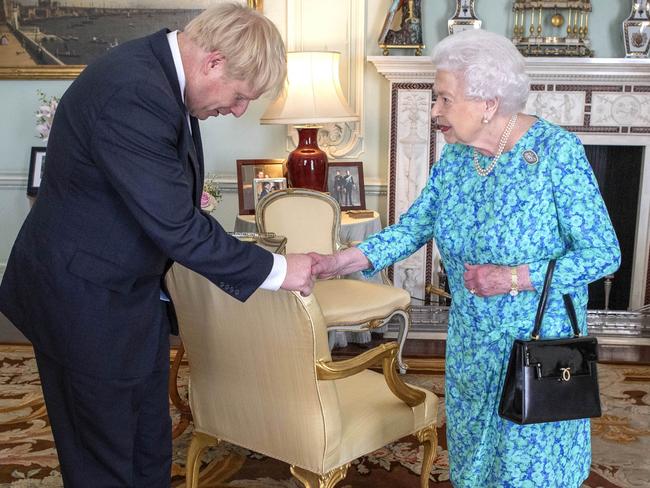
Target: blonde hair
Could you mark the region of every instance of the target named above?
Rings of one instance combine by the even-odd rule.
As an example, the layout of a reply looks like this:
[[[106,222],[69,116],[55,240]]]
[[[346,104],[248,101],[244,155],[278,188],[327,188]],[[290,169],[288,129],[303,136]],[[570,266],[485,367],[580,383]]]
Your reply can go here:
[[[224,2],[207,9],[188,23],[184,32],[191,40],[207,52],[219,51],[226,59],[226,75],[231,79],[249,81],[252,90],[260,94],[268,92],[274,97],[280,94],[284,86],[287,72],[285,47],[279,32],[273,23],[263,15],[241,4]]]

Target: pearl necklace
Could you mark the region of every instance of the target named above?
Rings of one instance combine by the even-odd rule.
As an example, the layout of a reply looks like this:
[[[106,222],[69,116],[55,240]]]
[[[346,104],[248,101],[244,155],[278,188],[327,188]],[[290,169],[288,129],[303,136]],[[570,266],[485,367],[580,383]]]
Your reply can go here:
[[[494,169],[500,156],[501,156],[507,142],[515,125],[518,117],[516,112],[510,119],[503,132],[500,139],[498,149],[490,164],[486,168],[482,168],[479,162],[479,152],[473,147],[473,164],[476,171],[480,176],[485,177],[489,175]]]

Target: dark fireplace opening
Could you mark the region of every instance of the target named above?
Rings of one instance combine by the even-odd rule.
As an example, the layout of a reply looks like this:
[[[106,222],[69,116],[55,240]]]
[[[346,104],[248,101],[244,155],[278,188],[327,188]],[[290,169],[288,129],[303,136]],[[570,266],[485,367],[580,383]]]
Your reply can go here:
[[[621,266],[612,276],[608,304],[608,310],[627,310],[629,306],[637,217],[643,150],[643,146],[605,146],[585,145],[586,155],[594,171],[600,189],[618,238],[621,250]],[[588,309],[605,309],[605,277],[589,285],[589,294]]]

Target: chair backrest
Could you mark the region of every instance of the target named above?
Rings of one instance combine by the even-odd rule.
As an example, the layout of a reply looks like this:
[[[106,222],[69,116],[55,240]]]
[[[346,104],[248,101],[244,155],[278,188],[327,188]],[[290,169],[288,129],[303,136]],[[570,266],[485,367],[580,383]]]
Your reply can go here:
[[[272,232],[287,238],[287,253],[299,253],[313,251],[326,254],[331,254],[340,248],[339,238],[340,224],[340,208],[338,202],[327,194],[313,190],[293,188],[291,189],[275,191],[261,200],[256,208],[256,215],[257,227],[260,232]]]
[[[181,337],[187,352],[190,370],[190,404],[196,430],[284,461],[318,471],[322,466],[327,453],[338,447],[336,432],[340,432],[340,416],[335,382],[317,381],[315,364],[317,360],[331,361],[324,321],[317,301],[313,296],[303,297],[291,292],[258,290],[244,303],[235,300],[205,278],[176,263],[167,275],[166,281],[176,309]]]

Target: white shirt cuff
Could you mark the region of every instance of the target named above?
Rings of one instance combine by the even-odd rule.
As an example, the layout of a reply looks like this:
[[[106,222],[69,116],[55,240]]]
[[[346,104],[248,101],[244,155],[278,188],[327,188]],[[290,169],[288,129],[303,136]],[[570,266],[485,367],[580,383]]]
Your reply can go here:
[[[279,290],[286,277],[287,271],[287,265],[286,258],[282,255],[273,253],[274,262],[272,269],[265,281],[259,287],[266,290],[274,291]]]

